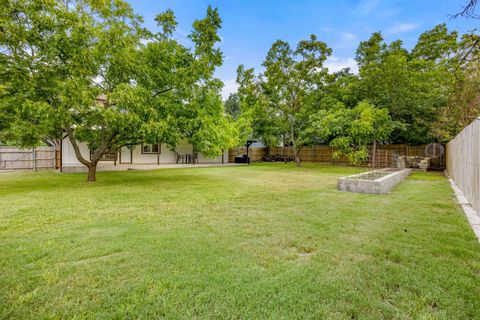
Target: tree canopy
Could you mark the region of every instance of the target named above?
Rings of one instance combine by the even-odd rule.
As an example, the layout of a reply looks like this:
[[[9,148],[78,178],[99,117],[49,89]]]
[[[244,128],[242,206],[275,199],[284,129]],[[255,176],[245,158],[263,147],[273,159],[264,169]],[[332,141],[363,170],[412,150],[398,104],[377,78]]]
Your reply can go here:
[[[300,165],[299,153],[302,147],[311,143],[311,137],[306,135],[310,126],[309,121],[310,115],[316,104],[316,91],[323,87],[323,82],[328,73],[323,63],[331,53],[331,49],[323,42],[318,40],[314,34],[309,39],[300,41],[294,49],[286,41],[278,40],[272,45],[263,63],[265,73],[255,77],[252,69],[245,70],[242,65],[238,70],[237,79],[240,85],[239,93],[243,104],[250,108],[255,126],[254,132],[268,145],[279,140],[292,146],[296,164]]]
[[[65,135],[73,145],[78,160],[89,169],[89,181],[95,180],[96,167],[101,155],[143,142],[169,144],[174,150],[181,140],[192,144],[196,151],[212,157],[249,139],[259,139],[268,147],[283,145],[292,147],[296,163],[302,163],[299,154],[304,145],[331,144],[354,162],[365,160],[367,145],[382,142],[420,144],[436,141],[447,142],[480,113],[479,78],[480,36],[474,31],[461,35],[441,24],[421,34],[413,48],[407,49],[401,40],[386,42],[381,32],[374,32],[369,39],[360,42],[355,57],[359,68],[358,75],[346,69],[331,73],[324,64],[333,51],[314,34],[294,46],[282,40],[274,41],[263,62],[261,74],[240,64],[237,70],[238,92],[222,102],[220,92],[223,85],[214,72],[223,64],[223,55],[218,46],[220,39],[218,32],[222,22],[217,10],[209,6],[204,18],[193,21],[189,47],[176,40],[174,34],[177,24],[175,13],[169,9],[155,17],[158,31],[145,30],[142,20],[124,0],[66,0],[62,1],[4,0],[0,7],[0,142],[31,146],[43,141],[57,146]],[[86,143],[92,152],[89,158],[81,154],[79,142]],[[463,12],[470,15],[474,12],[476,0]]]
[[[89,181],[95,181],[96,165],[103,154],[140,142],[167,143],[174,148],[182,140],[192,143],[197,150],[208,155],[215,155],[237,143],[235,129],[224,115],[222,102],[219,93],[223,83],[213,76],[215,69],[223,63],[222,53],[216,46],[220,39],[217,33],[222,24],[217,9],[208,7],[205,19],[194,21],[190,37],[193,47],[189,48],[176,41],[172,35],[177,24],[174,13],[170,10],[158,14],[155,20],[161,30],[155,33],[143,28],[143,19],[133,12],[129,4],[121,0],[109,1],[92,0],[78,1],[73,0],[57,1],[6,0],[1,4],[0,63],[2,70],[0,81],[0,106],[6,115],[0,118],[1,127],[8,120],[8,136],[23,145],[33,145],[44,139],[59,140],[65,133],[73,146],[78,160],[89,168]],[[78,142],[85,142],[92,151],[91,158],[87,160],[79,150]]]
[[[480,114],[479,77],[480,38],[475,31],[459,36],[457,32],[448,30],[445,24],[441,24],[421,34],[415,46],[408,51],[400,39],[387,44],[381,32],[374,32],[369,39],[360,42],[356,52],[356,59],[359,69],[358,75],[346,69],[331,73],[324,67],[324,62],[332,51],[314,36],[309,40],[301,41],[294,51],[287,43],[278,39],[272,46],[264,62],[265,72],[256,76],[253,70],[240,65],[238,72],[239,94],[242,106],[241,112],[250,115],[253,134],[265,141],[281,142],[285,145],[291,145],[295,154],[305,145],[312,144],[329,143],[337,148],[338,152],[347,155],[353,163],[365,159],[367,144],[379,142],[422,144],[434,141],[445,142],[452,138],[474,118]],[[261,138],[266,133],[276,138]]]

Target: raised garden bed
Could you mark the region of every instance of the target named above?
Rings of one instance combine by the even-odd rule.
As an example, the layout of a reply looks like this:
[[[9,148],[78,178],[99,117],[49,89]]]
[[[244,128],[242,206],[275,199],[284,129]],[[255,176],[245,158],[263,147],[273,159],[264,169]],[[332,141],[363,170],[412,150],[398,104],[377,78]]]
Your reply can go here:
[[[411,173],[411,169],[383,169],[379,170],[375,170],[359,174],[339,178],[337,181],[337,189],[341,191],[346,191],[350,192],[363,193],[382,194],[387,193],[397,184],[402,181]]]

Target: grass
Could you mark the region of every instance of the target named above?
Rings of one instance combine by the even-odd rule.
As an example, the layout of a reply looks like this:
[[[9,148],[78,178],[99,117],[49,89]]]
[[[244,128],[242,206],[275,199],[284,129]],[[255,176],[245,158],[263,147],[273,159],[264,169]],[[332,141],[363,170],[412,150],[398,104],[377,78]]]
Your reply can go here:
[[[246,167],[232,167],[98,173],[98,183],[86,184],[84,174],[28,173],[0,174],[0,319],[80,318],[253,319],[319,318],[344,319],[478,319],[480,307],[480,246],[454,199],[447,180],[438,173],[414,174],[385,196],[336,192],[336,178],[358,172],[355,168],[306,164],[303,168],[280,164],[259,164]]]

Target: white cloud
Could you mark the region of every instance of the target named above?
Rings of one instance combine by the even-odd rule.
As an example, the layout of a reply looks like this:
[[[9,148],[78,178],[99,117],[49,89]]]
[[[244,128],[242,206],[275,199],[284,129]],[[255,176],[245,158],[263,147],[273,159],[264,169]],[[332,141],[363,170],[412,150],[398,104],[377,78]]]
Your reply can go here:
[[[235,79],[224,80],[224,86],[221,93],[222,95],[222,99],[225,100],[227,99],[230,94],[230,93],[234,93],[237,92],[238,86]]]
[[[337,36],[336,41],[333,45],[332,47],[336,49],[341,48],[351,48],[352,46],[356,46],[358,42],[358,38],[356,34],[355,34],[351,32],[346,31],[342,32]]]
[[[349,57],[348,58],[344,58],[333,56],[332,56],[326,60],[325,65],[329,70],[331,73],[339,71],[345,68],[350,68],[350,71],[354,73],[358,73],[358,66],[356,62],[353,58]]]
[[[344,32],[342,33],[342,37],[344,40],[351,41],[358,39],[356,38],[358,37],[354,34],[349,32]]]
[[[380,0],[361,0],[357,7],[354,10],[354,14],[357,14],[366,15],[372,12],[376,7]]]
[[[406,32],[419,28],[420,26],[419,24],[411,23],[398,23],[388,29],[387,32],[393,34],[398,34]]]

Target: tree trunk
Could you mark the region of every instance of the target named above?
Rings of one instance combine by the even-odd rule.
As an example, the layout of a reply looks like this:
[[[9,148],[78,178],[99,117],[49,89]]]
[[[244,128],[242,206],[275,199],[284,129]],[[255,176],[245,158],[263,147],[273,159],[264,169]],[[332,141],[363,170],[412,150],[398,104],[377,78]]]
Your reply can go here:
[[[295,162],[297,167],[301,167],[301,160],[298,154],[296,155],[295,156]]]
[[[92,182],[96,181],[96,168],[98,160],[100,156],[94,161],[87,161],[82,155],[79,147],[75,138],[75,136],[72,129],[67,127],[65,130],[66,130],[69,139],[71,143],[74,150],[76,156],[80,163],[84,164],[88,169],[87,182]]]
[[[96,180],[96,173],[97,165],[96,161],[95,163],[92,162],[88,167],[88,171],[87,182],[95,182]]]
[[[76,141],[74,133],[72,128],[66,127],[65,130],[71,143],[74,150],[76,156],[80,163],[84,164],[88,169],[87,182],[92,182],[96,181],[96,172],[98,161],[100,160],[101,156],[112,150],[114,148],[109,147],[111,143],[115,136],[115,134],[112,134],[109,139],[102,141],[101,145],[97,148],[91,157],[91,161],[87,161],[82,155],[79,146]]]
[[[376,164],[376,141],[373,142],[373,146],[372,155],[373,153],[372,160],[372,168],[375,168]]]
[[[301,165],[301,160],[299,154],[299,150],[294,146],[293,145],[294,159],[297,167],[300,167]]]
[[[294,155],[294,159],[297,167],[300,167],[301,165],[301,160],[299,156],[299,148],[297,148],[297,145],[295,137],[294,126],[294,121],[291,121],[290,124],[291,135],[290,140],[291,138],[292,147]]]

